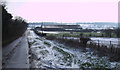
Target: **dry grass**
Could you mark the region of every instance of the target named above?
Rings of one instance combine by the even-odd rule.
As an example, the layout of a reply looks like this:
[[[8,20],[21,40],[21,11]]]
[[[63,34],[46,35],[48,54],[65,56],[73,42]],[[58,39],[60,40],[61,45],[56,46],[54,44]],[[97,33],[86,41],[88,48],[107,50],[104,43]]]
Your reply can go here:
[[[66,44],[64,45],[76,48],[83,48],[81,49],[90,48],[92,50],[96,50],[97,51],[97,55],[101,57],[104,56],[105,56],[109,57],[110,61],[120,61],[120,55],[119,57],[120,53],[120,48],[113,48],[115,47],[111,45],[111,47],[110,45],[108,49],[108,47],[104,45],[100,45],[91,41],[90,44],[86,44],[86,46],[83,45],[85,44],[83,44],[78,40],[73,39],[61,38],[57,38],[54,36],[49,36],[45,38],[51,40],[57,40],[59,43]]]
[[[119,57],[120,52],[120,48],[114,48],[114,46],[110,46],[108,47],[104,45],[98,45],[94,43],[92,43],[88,45],[89,48],[94,49],[98,51],[98,54],[100,57],[104,56],[108,56],[111,62],[112,61],[120,61],[120,55]]]

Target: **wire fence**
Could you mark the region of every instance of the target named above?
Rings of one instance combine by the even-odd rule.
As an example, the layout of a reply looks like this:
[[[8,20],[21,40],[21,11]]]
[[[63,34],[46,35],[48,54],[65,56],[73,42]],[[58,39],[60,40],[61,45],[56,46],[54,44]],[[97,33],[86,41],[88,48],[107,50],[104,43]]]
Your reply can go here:
[[[59,37],[58,39],[65,43],[67,43],[67,45],[70,45],[74,47],[77,46],[83,48],[90,48],[90,49],[95,51],[96,52],[97,50],[97,54],[100,56],[106,56],[112,61],[119,61],[120,59],[120,55],[119,57],[120,53],[120,47],[118,47],[119,43],[117,44],[118,43],[113,43],[115,42],[110,40],[109,42],[108,40],[106,44],[106,42],[102,42],[99,40],[89,40],[86,45],[84,44],[82,40],[79,39],[81,38],[76,38],[72,37],[74,38],[67,37],[69,38],[65,37]]]
[[[103,45],[108,47],[107,48],[111,47],[118,48],[119,47],[120,49],[120,45],[118,41],[120,40],[114,41],[113,41],[109,40],[111,41],[107,40],[108,41],[100,40],[91,40],[86,43],[88,44],[95,43],[93,44],[101,46]],[[80,43],[80,38],[70,37],[60,37],[58,38],[63,38],[75,40],[79,40]]]
[[[105,42],[107,41],[96,40],[95,40],[88,41],[88,44],[92,44],[90,43],[92,42],[96,43],[96,45],[101,45],[99,46],[104,45],[108,47],[108,48],[111,47],[118,48],[119,46],[119,44],[117,43],[113,43],[116,41],[109,41]]]

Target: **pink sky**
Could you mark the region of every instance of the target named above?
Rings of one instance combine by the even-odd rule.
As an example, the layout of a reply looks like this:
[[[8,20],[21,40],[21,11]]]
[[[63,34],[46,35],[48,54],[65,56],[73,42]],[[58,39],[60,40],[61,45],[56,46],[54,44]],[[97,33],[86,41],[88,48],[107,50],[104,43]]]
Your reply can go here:
[[[34,2],[10,2],[12,3],[8,3],[8,8],[9,12],[13,14],[15,16],[20,16],[27,20],[29,22],[68,22],[72,23],[79,22],[118,22],[118,3],[116,2],[75,2],[77,3],[73,2],[38,2],[40,3]]]

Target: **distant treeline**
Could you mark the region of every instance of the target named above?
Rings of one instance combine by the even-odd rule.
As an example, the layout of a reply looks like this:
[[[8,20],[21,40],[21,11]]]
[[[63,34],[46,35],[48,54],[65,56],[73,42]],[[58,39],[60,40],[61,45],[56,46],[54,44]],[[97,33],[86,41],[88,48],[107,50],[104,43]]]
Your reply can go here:
[[[113,37],[120,38],[120,28],[108,29],[103,29],[99,30],[95,29],[82,29],[78,28],[80,29],[75,28],[71,30],[66,29],[68,30],[65,29],[67,28],[45,28],[38,27],[34,28],[35,30],[40,31],[58,31],[62,32],[60,31],[69,32],[71,33],[66,33],[52,34],[55,36],[59,36],[72,37],[77,37],[81,36],[88,37],[111,37],[109,38]],[[74,32],[74,33],[73,34],[73,32]]]
[[[25,20],[20,17],[16,17],[15,19],[12,19],[13,16],[9,13],[7,12],[6,7],[2,5],[2,44],[3,46],[6,45],[16,39],[20,37],[21,35],[22,37],[22,35],[26,30],[28,25],[25,21]]]

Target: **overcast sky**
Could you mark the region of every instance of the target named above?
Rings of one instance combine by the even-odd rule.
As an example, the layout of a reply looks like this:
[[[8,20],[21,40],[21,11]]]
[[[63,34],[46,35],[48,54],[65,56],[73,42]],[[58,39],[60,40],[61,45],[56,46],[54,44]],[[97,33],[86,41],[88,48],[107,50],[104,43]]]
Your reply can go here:
[[[8,0],[10,1],[7,1],[7,7],[9,12],[15,16],[20,16],[27,20],[29,22],[66,22],[70,23],[79,22],[118,22],[118,1],[116,0],[96,0],[98,1],[92,0],[91,1],[85,0],[80,0],[82,1],[74,0],[68,0],[70,1],[66,0],[65,1],[63,0],[48,0],[50,1],[46,0],[21,0],[17,1],[19,0],[14,0],[14,3],[12,0]]]

